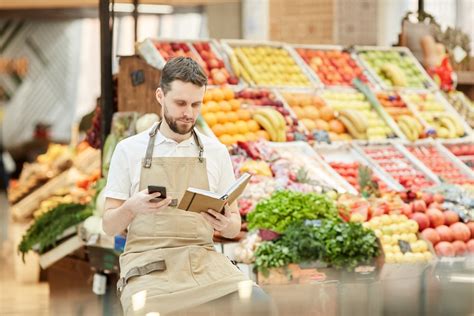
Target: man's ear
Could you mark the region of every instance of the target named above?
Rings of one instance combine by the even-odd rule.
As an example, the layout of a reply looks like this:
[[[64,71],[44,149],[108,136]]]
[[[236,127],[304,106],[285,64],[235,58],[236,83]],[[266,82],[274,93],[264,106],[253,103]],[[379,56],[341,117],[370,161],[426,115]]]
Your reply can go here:
[[[160,105],[162,104],[162,99],[164,98],[164,94],[161,88],[159,87],[158,87],[155,92],[155,95],[157,100]]]

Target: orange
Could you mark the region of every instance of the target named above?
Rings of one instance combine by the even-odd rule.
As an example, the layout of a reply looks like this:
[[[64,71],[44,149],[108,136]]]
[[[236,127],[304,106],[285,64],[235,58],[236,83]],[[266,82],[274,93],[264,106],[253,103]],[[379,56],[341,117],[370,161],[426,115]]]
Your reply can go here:
[[[227,112],[231,111],[232,109],[232,107],[228,101],[227,101],[224,100],[219,102],[220,111]]]
[[[217,102],[224,100],[225,97],[224,92],[220,89],[215,89],[213,92],[213,100]]]
[[[257,140],[257,136],[256,134],[252,132],[249,132],[244,135],[248,141],[255,141]]]
[[[254,120],[250,119],[252,120],[247,121],[247,126],[249,131],[251,132],[255,132],[259,130],[260,128],[259,124]]]
[[[236,113],[231,111],[226,113],[227,117],[227,121],[230,122],[235,122],[239,119],[237,114]]]
[[[228,88],[223,88],[222,90],[224,94],[224,99],[226,100],[230,100],[234,99],[234,91],[231,89],[227,87]]]
[[[321,119],[317,119],[315,120],[316,126],[316,127],[318,130],[322,130],[329,131],[329,123]]]
[[[334,111],[331,107],[327,106],[324,106],[320,108],[320,115],[321,119],[322,119],[328,122],[334,119]]]
[[[234,134],[234,138],[235,142],[240,141],[244,142],[247,141],[246,137],[244,135],[240,134],[236,134],[235,136]]]
[[[301,95],[300,98],[300,106],[305,107],[313,104],[313,100],[311,96],[305,95]]]
[[[205,105],[208,109],[207,108],[207,112],[216,112],[220,110],[220,108],[217,102],[213,101],[208,101]]]
[[[215,136],[219,137],[225,134],[226,129],[225,128],[222,124],[216,124],[211,128]]]
[[[317,109],[313,106],[305,106],[303,109],[305,117],[306,118],[308,118],[314,120],[318,119],[320,115],[318,109]]]
[[[239,109],[237,112],[237,114],[240,120],[242,120],[246,121],[250,119],[251,119],[251,115],[249,111],[244,109]]]
[[[301,119],[301,123],[310,131],[312,131],[316,129],[316,123],[312,120],[305,118],[303,119]]]
[[[235,123],[228,122],[223,125],[225,129],[225,134],[233,135],[237,133],[238,133],[238,129]]]
[[[228,102],[232,105],[231,106],[233,111],[236,111],[240,109],[241,104],[240,100],[236,99],[233,99]]]
[[[244,134],[245,134],[250,131],[249,130],[246,122],[241,120],[240,120],[235,123],[239,133]]]
[[[293,94],[289,94],[286,100],[287,100],[287,103],[292,107],[298,107],[300,105],[298,96],[297,96]]]
[[[212,90],[206,90],[205,94],[204,95],[203,102],[205,103],[212,100],[213,99],[213,95]]]
[[[222,124],[227,122],[227,116],[225,112],[220,111],[216,113],[216,117],[219,124],[220,123]]]
[[[340,134],[344,133],[346,129],[345,128],[344,124],[340,121],[336,119],[334,119],[329,122],[330,131],[334,132],[335,133]]]
[[[226,134],[224,134],[219,137],[220,142],[226,145],[231,145],[235,143],[234,137],[230,135]]]
[[[267,131],[263,130],[260,130],[256,132],[257,139],[261,139],[262,138],[266,140],[270,140],[270,137]]]
[[[298,107],[293,107],[293,110],[296,116],[300,119],[305,118],[305,112],[302,107],[296,106]]]
[[[216,114],[212,113],[207,113],[203,115],[203,116],[207,124],[211,127],[217,124],[217,118]]]
[[[203,103],[201,106],[201,112],[200,110],[201,115],[203,115],[209,112],[209,108],[207,104]]]

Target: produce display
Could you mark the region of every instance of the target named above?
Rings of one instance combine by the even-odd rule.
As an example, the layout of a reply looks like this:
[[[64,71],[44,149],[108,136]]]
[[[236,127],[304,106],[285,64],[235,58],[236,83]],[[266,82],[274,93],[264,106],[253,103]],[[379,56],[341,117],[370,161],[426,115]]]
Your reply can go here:
[[[321,81],[324,85],[333,86],[352,86],[352,80],[357,77],[365,83],[369,82],[363,71],[363,70],[351,56],[349,52],[338,50],[329,50],[298,47],[297,46],[296,51]]]
[[[384,109],[394,120],[397,124],[408,140],[413,141],[420,139],[425,137],[425,128],[413,112],[409,109],[407,105],[397,92],[378,92],[377,97]]]
[[[393,133],[391,129],[387,124],[375,111],[362,93],[342,90],[326,90],[321,93],[321,96],[328,106],[329,106],[339,113],[338,114],[337,119],[341,121],[349,133],[354,139],[361,140],[377,140],[386,139],[393,136]]]
[[[450,204],[441,203],[443,200],[427,193],[424,200],[425,202],[425,207],[415,209],[415,212],[410,216],[413,220],[417,221],[420,232],[424,239],[430,242],[433,246],[437,255],[441,257],[446,256],[450,257],[455,256],[462,256],[469,252],[474,254],[474,221],[463,222],[458,212],[444,207]]]
[[[235,73],[243,78],[248,83],[252,85],[269,86],[311,87],[311,82],[309,78],[287,49],[283,47],[257,44],[255,45],[246,45],[242,43],[235,44],[229,43],[232,51],[230,55],[231,64]]]
[[[324,131],[328,132],[331,141],[346,140],[351,140],[352,136],[348,133],[344,124],[340,120],[336,118],[334,109],[331,107],[326,105],[320,96],[303,93],[282,92],[282,96],[291,108],[300,122],[301,122],[310,133],[316,133],[319,131]]]
[[[430,87],[432,85],[427,74],[421,71],[422,68],[413,56],[404,51],[388,50],[377,50],[362,50],[358,51],[358,56],[373,72],[376,76],[378,80],[383,86],[392,87],[404,88],[404,87],[421,89]]]
[[[414,191],[419,191],[423,188],[431,186],[435,183],[421,171],[402,153],[399,150],[392,146],[370,146],[362,148],[365,154],[369,157],[406,189]]]
[[[435,146],[433,145],[422,145],[418,146],[407,146],[407,149],[417,158],[421,161],[434,173],[443,181],[456,184],[474,184],[474,178],[464,172],[452,161]]]
[[[448,149],[465,164],[473,170],[474,170],[474,144],[468,143],[462,143],[464,144],[459,144],[445,145]]]
[[[420,114],[421,119],[425,121],[427,125],[434,129],[436,136],[440,138],[457,138],[465,135],[466,131],[460,119],[453,113],[449,112],[444,104],[432,93],[403,93],[402,96],[406,102],[408,102],[413,105]]]
[[[465,96],[462,92],[458,91],[452,91],[447,96],[450,103],[469,125],[472,128],[474,128],[474,103]]]
[[[376,236],[379,237],[384,251],[386,263],[407,263],[428,262],[432,260],[433,256],[429,249],[426,241],[418,238],[417,233],[419,229],[417,221],[408,219],[405,215],[383,215],[379,217],[374,217],[368,222],[363,225],[374,230]]]

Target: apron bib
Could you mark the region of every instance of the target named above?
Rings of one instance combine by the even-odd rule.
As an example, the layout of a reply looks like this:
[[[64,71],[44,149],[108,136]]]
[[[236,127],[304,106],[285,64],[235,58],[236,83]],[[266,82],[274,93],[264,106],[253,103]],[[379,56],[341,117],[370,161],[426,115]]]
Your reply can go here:
[[[213,241],[213,227],[198,213],[184,211],[174,207],[167,207],[154,214],[137,215],[130,224],[124,253],[120,257],[121,278],[117,286],[125,315],[141,315],[151,311],[165,313],[202,304],[238,290],[238,282],[247,279],[224,255],[215,251]],[[156,124],[151,130],[146,155],[142,163],[139,190],[143,190],[150,185],[166,186],[167,194],[180,201],[188,187],[209,190],[209,184],[205,158],[203,158],[203,148],[197,134],[193,130],[193,136],[199,149],[199,157],[152,157],[155,139],[160,125]],[[133,310],[132,295],[146,290],[146,305],[138,311]]]

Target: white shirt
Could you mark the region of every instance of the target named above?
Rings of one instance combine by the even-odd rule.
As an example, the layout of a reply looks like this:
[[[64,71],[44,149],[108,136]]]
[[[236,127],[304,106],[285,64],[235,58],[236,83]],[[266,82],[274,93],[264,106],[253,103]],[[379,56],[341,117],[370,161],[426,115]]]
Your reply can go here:
[[[150,129],[125,139],[119,142],[115,149],[112,157],[105,189],[105,197],[122,200],[126,200],[139,190],[140,175],[142,164],[142,160],[145,156],[149,138]],[[204,149],[203,157],[207,160],[206,161],[210,190],[215,193],[223,194],[235,181],[235,177],[230,156],[226,147],[217,140],[197,132]],[[199,157],[199,150],[193,136],[179,143],[171,139],[166,138],[159,131],[156,137],[154,146],[153,157]]]

